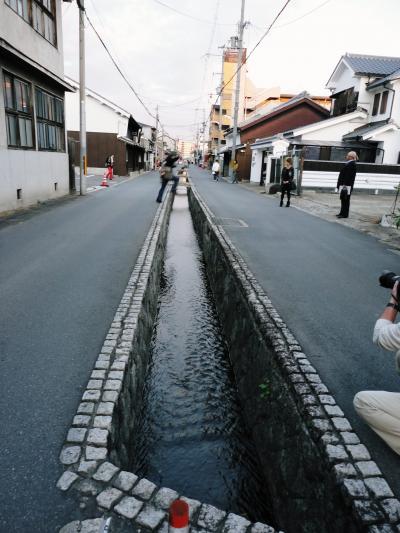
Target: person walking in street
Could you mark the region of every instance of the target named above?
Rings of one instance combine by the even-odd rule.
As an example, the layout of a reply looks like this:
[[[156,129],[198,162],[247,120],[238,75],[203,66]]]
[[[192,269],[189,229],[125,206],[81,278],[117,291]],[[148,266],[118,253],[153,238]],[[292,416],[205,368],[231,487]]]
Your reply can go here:
[[[105,165],[106,169],[105,174],[106,179],[112,180],[113,178],[113,173],[114,159],[114,155],[109,155],[106,160]]]
[[[213,164],[212,167],[212,173],[214,181],[218,181],[219,179],[220,165],[217,159],[216,159]]]
[[[358,158],[356,152],[351,151],[346,155],[347,162],[344,167],[340,171],[337,183],[337,189],[339,193],[341,202],[341,208],[340,212],[336,215],[338,219],[339,218],[348,218],[349,214],[350,201],[350,197],[353,190],[356,174],[356,162]]]
[[[284,166],[282,170],[281,177],[281,193],[280,206],[282,208],[285,194],[287,195],[287,200],[286,207],[290,207],[290,203],[291,193],[294,176],[294,170],[292,164],[292,158],[288,157],[285,160]]]
[[[231,163],[232,175],[232,183],[238,183],[238,164],[235,158]]]
[[[162,196],[168,181],[172,180],[174,182],[171,191],[175,195],[179,179],[174,173],[174,169],[179,158],[179,154],[174,151],[170,151],[161,166],[160,169],[161,186],[156,200],[160,204],[162,201]]]

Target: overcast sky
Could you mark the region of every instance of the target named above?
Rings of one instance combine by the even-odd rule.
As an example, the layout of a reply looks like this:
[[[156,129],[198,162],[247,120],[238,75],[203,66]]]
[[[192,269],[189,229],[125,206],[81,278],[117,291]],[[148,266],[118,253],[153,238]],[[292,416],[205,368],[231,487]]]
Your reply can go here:
[[[88,16],[129,80],[153,114],[158,103],[161,121],[170,135],[188,140],[195,137],[197,125],[203,118],[203,107],[207,116],[214,100],[221,69],[220,46],[227,43],[228,38],[235,33],[240,16],[241,0],[84,0]],[[304,90],[316,95],[329,94],[325,85],[342,54],[347,52],[400,57],[399,25],[400,21],[400,0],[291,0],[269,34],[257,48],[247,64],[248,75],[257,87],[280,86],[283,92],[297,93]],[[87,27],[86,54],[87,86],[126,109],[139,121],[154,125],[154,119],[150,117],[116,70],[91,28]],[[246,0],[245,20],[250,22],[244,34],[245,45],[250,52],[287,0]],[[78,7],[74,3],[63,3],[63,18],[65,74],[78,80]]]

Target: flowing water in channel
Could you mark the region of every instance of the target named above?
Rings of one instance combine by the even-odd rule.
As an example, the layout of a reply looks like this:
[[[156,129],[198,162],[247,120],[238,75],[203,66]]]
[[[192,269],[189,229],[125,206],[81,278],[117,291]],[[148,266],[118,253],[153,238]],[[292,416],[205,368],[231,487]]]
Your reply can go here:
[[[211,292],[208,286],[202,254],[197,241],[188,207],[187,195],[177,194],[171,215],[158,307],[158,315],[153,333],[150,362],[145,388],[139,426],[135,432],[137,437],[132,454],[132,471],[151,480],[156,484],[174,489],[181,494],[248,517],[252,521],[270,522],[267,499],[255,449],[243,420],[227,349],[218,320]]]

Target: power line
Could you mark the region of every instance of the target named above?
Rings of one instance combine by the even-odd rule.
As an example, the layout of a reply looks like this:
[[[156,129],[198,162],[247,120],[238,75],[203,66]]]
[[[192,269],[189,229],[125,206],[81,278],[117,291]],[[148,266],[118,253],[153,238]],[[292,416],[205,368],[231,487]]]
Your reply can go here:
[[[160,0],[152,0],[155,2],[161,5],[166,8],[171,10],[181,15],[201,23],[214,24],[214,21],[202,19],[200,19],[191,15],[187,13],[185,13],[167,4],[166,4]],[[218,25],[221,26],[235,26],[236,24],[219,23]]]
[[[332,0],[326,0],[321,4],[317,6],[311,10],[296,18],[292,20],[280,25],[275,27],[275,29],[279,29],[285,27],[294,23],[304,18],[323,7]],[[263,29],[253,24],[252,25],[253,27],[261,31],[263,31]]]
[[[131,83],[124,74],[103,40],[94,26],[87,14],[86,9],[84,12],[87,20],[97,37],[106,51],[112,62],[126,83],[135,95],[138,100],[142,105],[150,117],[151,116],[155,121],[156,118],[143,101]]]

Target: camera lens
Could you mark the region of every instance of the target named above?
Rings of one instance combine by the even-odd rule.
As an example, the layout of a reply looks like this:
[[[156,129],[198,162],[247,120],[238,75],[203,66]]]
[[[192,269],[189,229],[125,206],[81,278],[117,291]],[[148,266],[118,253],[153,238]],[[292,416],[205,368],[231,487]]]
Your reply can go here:
[[[396,281],[400,280],[400,276],[393,272],[392,271],[384,270],[380,276],[379,278],[379,282],[381,286],[389,289],[392,289]]]

